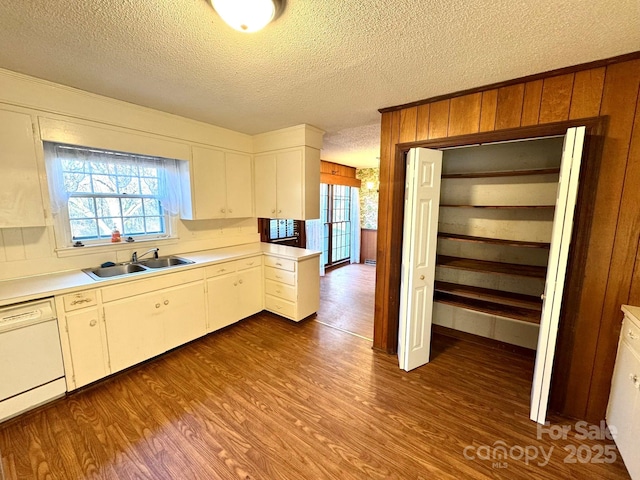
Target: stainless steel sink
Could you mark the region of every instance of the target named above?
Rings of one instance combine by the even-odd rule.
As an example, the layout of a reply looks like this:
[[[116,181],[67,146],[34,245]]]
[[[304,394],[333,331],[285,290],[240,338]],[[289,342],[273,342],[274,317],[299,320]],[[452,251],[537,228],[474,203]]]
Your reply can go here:
[[[168,256],[166,257],[162,257],[144,260],[138,262],[143,266],[154,269],[160,268],[164,268],[172,266],[190,264],[194,263],[193,261],[173,256]]]
[[[95,280],[100,280],[106,278],[149,272],[154,270],[164,268],[195,263],[193,261],[179,257],[171,256],[162,257],[145,260],[135,263],[123,263],[110,266],[95,268],[83,269],[83,271]]]

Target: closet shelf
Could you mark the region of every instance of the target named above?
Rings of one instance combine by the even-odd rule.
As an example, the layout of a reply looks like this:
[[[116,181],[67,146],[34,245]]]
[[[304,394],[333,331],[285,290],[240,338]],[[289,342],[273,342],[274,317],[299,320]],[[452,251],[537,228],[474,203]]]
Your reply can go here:
[[[468,205],[440,204],[439,207],[456,208],[465,208],[488,209],[555,209],[555,205]]]
[[[518,276],[538,278],[544,279],[546,276],[546,267],[538,266],[505,263],[472,259],[441,255],[437,255],[436,262],[436,266],[472,271],[503,274]]]
[[[506,306],[520,307],[538,312],[540,315],[542,308],[542,301],[540,297],[529,295],[467,285],[439,281],[435,281],[435,291],[453,296],[490,302]]]
[[[436,292],[434,298],[435,302],[446,304],[457,307],[521,321],[533,324],[540,324],[541,315],[540,311],[510,305],[506,305],[470,298],[453,295],[441,292]]]
[[[510,246],[534,248],[546,249],[550,249],[550,243],[540,242],[535,242],[512,240],[501,239],[486,237],[470,236],[450,233],[438,232],[438,237],[442,239],[480,243],[506,246]]]
[[[460,178],[481,178],[500,177],[523,176],[536,175],[557,174],[560,172],[560,168],[544,168],[542,169],[516,170],[498,171],[476,172],[452,173],[446,174],[442,174],[441,178],[445,179]]]

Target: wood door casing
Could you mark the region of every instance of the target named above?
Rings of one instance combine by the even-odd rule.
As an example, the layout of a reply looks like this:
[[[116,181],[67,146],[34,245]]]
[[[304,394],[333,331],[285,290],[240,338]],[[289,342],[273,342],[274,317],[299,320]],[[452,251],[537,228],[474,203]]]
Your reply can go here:
[[[383,110],[381,122],[381,179],[380,190],[374,347],[391,352],[395,349],[397,291],[399,266],[394,250],[400,245],[398,217],[402,217],[402,204],[393,201],[405,181],[400,159],[404,148],[411,146],[434,146],[421,140],[436,141],[443,145],[471,139],[477,121],[481,130],[497,138],[523,138],[531,126],[552,132],[557,125],[576,126],[581,115],[601,115],[607,125],[606,134],[593,129],[587,139],[585,164],[572,248],[572,259],[564,304],[552,395],[552,409],[573,417],[596,421],[604,418],[621,318],[618,307],[623,303],[640,303],[640,251],[640,223],[634,220],[637,216],[638,189],[634,187],[639,174],[637,164],[632,159],[640,147],[640,130],[637,109],[640,80],[640,51],[626,56],[572,69],[542,74],[395,108]],[[464,108],[465,104],[474,106],[475,102],[451,102],[451,98],[471,95],[482,92],[481,109],[470,108],[465,113],[474,120],[464,121],[470,131],[454,131],[462,136],[450,138],[450,120],[460,117],[460,112],[451,115],[451,108]],[[522,83],[522,96],[507,92],[501,89]],[[512,119],[509,105],[519,113],[519,121]],[[415,141],[401,144],[400,137]],[[415,115],[416,121],[407,121],[406,117]]]

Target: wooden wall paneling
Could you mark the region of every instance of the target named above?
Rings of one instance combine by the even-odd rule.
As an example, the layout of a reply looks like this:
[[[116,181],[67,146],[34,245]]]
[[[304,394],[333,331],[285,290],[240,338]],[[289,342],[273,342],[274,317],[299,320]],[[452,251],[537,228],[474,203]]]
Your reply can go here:
[[[539,124],[556,122],[568,120],[574,79],[575,75],[573,73],[544,79],[539,118]]]
[[[619,211],[621,197],[638,91],[640,60],[607,66],[603,98],[600,114],[609,116],[609,124],[603,148],[602,161],[595,201],[592,226],[589,238],[588,254],[577,317],[581,319],[576,326],[574,334],[574,343],[580,347],[574,350],[570,365],[565,366],[568,370],[567,395],[563,409],[565,414],[578,418],[586,418],[588,401],[598,340],[598,335],[594,333],[600,331],[609,269],[614,245],[617,222],[617,215],[611,214]],[[603,418],[601,414],[598,419],[589,418],[597,421]]]
[[[606,68],[604,67],[578,72],[575,75],[569,117],[571,119],[587,118],[597,116],[601,105],[603,92]]]
[[[442,101],[436,102],[430,105],[429,126],[429,139],[440,138],[446,137],[448,133],[448,124],[449,118],[450,100],[444,100]]]
[[[497,108],[497,97],[498,93],[497,89],[482,92],[481,112],[479,130],[481,132],[493,131],[495,128]]]
[[[516,85],[505,87],[498,89],[497,107],[496,116],[496,123],[495,128],[496,130],[519,127],[520,125],[523,105],[524,93],[524,84],[516,84]]]
[[[631,285],[629,297],[629,301],[628,301],[630,305],[640,305],[640,238],[639,240],[634,267],[634,271]],[[1,257],[1,250],[0,252],[0,259]]]
[[[430,104],[425,104],[417,107],[417,119],[416,140],[427,140],[429,137],[429,126]]]
[[[388,236],[390,232],[387,220],[390,214],[389,208],[390,204],[389,196],[392,178],[391,172],[392,162],[392,152],[395,152],[395,142],[399,137],[399,112],[395,111],[382,114],[381,123],[380,177],[378,215],[378,236],[375,295],[373,348],[386,351],[388,332],[388,323],[386,319],[387,303],[389,284],[389,271],[387,251],[385,249],[389,242]]]
[[[418,107],[411,107],[413,108],[404,109],[400,111],[400,143],[416,141],[417,123],[417,119]]]
[[[449,113],[448,136],[453,136],[476,133],[479,131],[480,118],[481,114],[482,97],[482,93],[477,93],[451,99]]]
[[[609,275],[596,351],[592,384],[587,407],[587,418],[602,419],[608,403],[610,385],[612,376],[621,324],[623,316],[619,307],[628,302],[633,276],[633,271],[640,234],[640,189],[637,184],[640,177],[640,110],[640,101],[636,101],[635,118],[630,144],[614,245],[609,271]],[[636,76],[636,90],[640,79],[640,64]],[[633,95],[627,100],[632,103]]]
[[[542,94],[543,80],[536,80],[525,83],[525,87],[523,103],[523,108],[521,120],[521,126],[526,126],[538,124]]]
[[[360,261],[361,263],[365,263],[366,260],[376,260],[377,240],[377,230],[371,229],[366,229],[362,228],[361,231],[361,238]]]

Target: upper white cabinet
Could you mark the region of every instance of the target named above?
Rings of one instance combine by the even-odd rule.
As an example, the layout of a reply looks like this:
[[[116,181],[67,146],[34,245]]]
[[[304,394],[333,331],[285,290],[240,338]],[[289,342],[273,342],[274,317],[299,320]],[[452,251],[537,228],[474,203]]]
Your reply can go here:
[[[200,147],[192,147],[192,162],[180,162],[181,176],[183,184],[183,196],[181,208],[181,218],[191,220],[226,218],[247,218],[253,216],[253,204],[251,158],[249,155],[228,152]]]
[[[27,114],[12,111],[0,110],[0,170],[5,180],[0,191],[0,228],[32,227],[45,225],[45,218],[37,165],[36,149],[31,116]]]
[[[318,149],[303,146],[294,148],[255,155],[254,161],[256,208],[256,216],[263,218],[283,218],[303,220],[319,218],[320,153]]]

